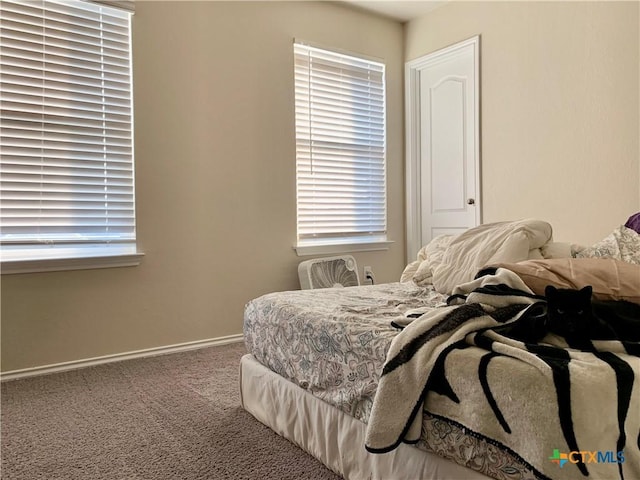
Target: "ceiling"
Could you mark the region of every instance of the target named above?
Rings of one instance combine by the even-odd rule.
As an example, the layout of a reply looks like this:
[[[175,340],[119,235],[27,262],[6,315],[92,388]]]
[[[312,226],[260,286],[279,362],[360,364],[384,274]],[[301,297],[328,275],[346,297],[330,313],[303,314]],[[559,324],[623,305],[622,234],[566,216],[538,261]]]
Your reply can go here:
[[[355,7],[375,12],[402,22],[405,22],[418,17],[444,4],[448,0],[400,0],[396,1],[390,0],[345,0],[345,2]]]

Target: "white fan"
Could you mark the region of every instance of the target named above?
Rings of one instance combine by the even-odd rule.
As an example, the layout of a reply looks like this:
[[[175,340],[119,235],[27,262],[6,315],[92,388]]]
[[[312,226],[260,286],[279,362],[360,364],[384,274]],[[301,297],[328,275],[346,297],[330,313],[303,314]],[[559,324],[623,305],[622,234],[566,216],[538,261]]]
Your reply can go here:
[[[357,266],[355,258],[349,255],[329,257],[308,260],[300,263],[298,267],[298,272],[301,288],[306,289],[356,286],[360,284],[358,275]]]

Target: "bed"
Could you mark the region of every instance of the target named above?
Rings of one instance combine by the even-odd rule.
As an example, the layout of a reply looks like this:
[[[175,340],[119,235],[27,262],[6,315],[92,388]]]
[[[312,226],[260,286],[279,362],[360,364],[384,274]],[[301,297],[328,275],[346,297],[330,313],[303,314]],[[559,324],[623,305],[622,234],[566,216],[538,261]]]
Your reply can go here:
[[[324,463],[327,467],[346,478],[512,479],[631,478],[640,478],[640,394],[633,376],[640,376],[637,342],[595,342],[594,352],[577,352],[552,335],[543,340],[544,355],[500,334],[501,326],[522,322],[527,315],[535,315],[544,299],[539,290],[551,282],[563,288],[579,288],[587,281],[594,284],[594,297],[639,303],[640,249],[631,244],[639,235],[626,227],[589,249],[552,244],[550,224],[528,220],[479,227],[459,236],[434,239],[404,271],[400,282],[369,286],[270,293],[249,302],[245,307],[244,332],[248,353],[241,359],[241,405],[259,420]],[[554,369],[548,360],[547,350],[569,352],[563,368]],[[568,407],[559,391],[572,391],[571,413],[574,423],[568,427],[563,411]],[[602,405],[618,413],[602,416]],[[563,377],[570,388],[556,388]],[[575,273],[584,264],[586,277]],[[590,397],[597,402],[576,400]]]

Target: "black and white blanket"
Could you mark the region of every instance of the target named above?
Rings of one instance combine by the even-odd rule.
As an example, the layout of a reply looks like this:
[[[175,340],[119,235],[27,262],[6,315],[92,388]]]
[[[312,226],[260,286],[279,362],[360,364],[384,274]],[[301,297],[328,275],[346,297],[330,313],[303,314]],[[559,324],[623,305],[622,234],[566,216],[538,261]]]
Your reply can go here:
[[[423,411],[463,427],[466,431],[506,450],[530,466],[539,478],[564,480],[584,478],[638,480],[640,475],[640,349],[637,343],[614,341],[593,342],[593,352],[565,348],[563,340],[550,334],[538,344],[526,344],[500,334],[500,329],[540,314],[545,305],[543,298],[534,296],[517,276],[508,270],[498,269],[495,275],[488,275],[461,286],[454,292],[463,304],[433,311],[407,323],[391,344],[375,398],[367,429],[366,448],[373,453],[383,453],[394,449],[401,443],[415,443],[420,439]]]

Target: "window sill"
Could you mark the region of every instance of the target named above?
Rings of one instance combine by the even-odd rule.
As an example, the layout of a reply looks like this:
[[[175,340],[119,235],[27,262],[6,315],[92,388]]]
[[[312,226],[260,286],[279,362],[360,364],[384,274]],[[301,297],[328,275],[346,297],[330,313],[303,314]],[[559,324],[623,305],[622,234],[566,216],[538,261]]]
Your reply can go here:
[[[0,271],[1,275],[10,274],[18,274],[76,270],[95,269],[138,266],[145,254],[137,252],[135,253],[97,254],[89,256],[54,258],[24,259],[3,259],[1,264]]]
[[[298,256],[309,256],[329,254],[337,254],[351,252],[376,251],[383,250],[388,250],[393,241],[363,241],[355,243],[341,243],[321,244],[323,243],[298,245],[293,247]]]

